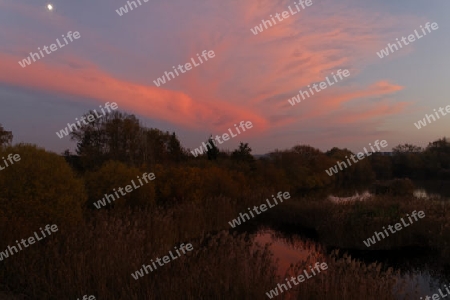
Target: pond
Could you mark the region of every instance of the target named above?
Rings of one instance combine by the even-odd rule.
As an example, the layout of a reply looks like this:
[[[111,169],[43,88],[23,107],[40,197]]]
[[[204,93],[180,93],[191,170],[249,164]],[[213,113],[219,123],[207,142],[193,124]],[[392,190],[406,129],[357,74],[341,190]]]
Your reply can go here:
[[[421,254],[407,253],[407,256],[402,253],[397,257],[392,260],[392,256],[386,257],[380,256],[376,257],[376,261],[380,262],[389,267],[402,270],[399,279],[403,279],[407,284],[401,289],[411,294],[416,291],[418,296],[414,299],[419,299],[420,296],[435,294],[442,285],[449,282],[450,277],[445,278],[444,272],[440,267],[436,265],[436,258],[428,254]],[[269,229],[262,229],[257,232],[253,242],[263,245],[270,242],[270,248],[274,255],[274,261],[277,265],[278,269],[278,274],[281,283],[287,276],[295,276],[291,273],[290,266],[300,261],[305,261],[308,256],[312,256],[319,262],[327,261],[329,257],[329,251],[326,251],[323,246],[312,240],[296,235],[288,235]],[[375,262],[374,258],[369,258],[363,255],[358,256],[352,253],[352,257],[368,263]],[[294,295],[289,296],[294,300]],[[399,295],[399,299],[403,299]]]

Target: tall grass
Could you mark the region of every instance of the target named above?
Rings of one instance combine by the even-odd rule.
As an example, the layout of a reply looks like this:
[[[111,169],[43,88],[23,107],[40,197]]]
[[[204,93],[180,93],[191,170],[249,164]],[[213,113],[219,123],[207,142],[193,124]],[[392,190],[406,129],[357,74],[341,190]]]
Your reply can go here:
[[[9,286],[33,299],[75,299],[83,295],[94,295],[99,299],[263,299],[265,287],[274,284],[275,269],[271,261],[271,254],[267,248],[255,246],[247,235],[233,236],[224,230],[214,234],[205,233],[206,229],[214,228],[214,222],[206,220],[224,216],[224,209],[208,216],[204,210],[191,204],[187,204],[167,211],[135,211],[127,210],[94,212],[95,216],[88,216],[84,222],[73,228],[62,228],[46,241],[42,241],[5,260],[2,270],[3,279]],[[164,256],[182,242],[193,244],[194,250],[165,265],[137,280],[130,276],[144,264],[150,264],[151,259]],[[220,198],[212,200],[221,202]]]
[[[276,239],[299,251],[299,257],[297,263],[293,264],[286,270],[279,270],[277,282],[286,284],[285,280],[302,275],[305,269],[311,276],[310,266],[314,266],[316,262],[321,263],[327,263],[328,268],[313,276],[297,285],[292,284],[292,288],[280,294],[277,298],[282,299],[322,299],[337,300],[358,299],[381,300],[418,299],[418,283],[417,278],[409,278],[410,272],[401,274],[400,270],[395,270],[380,263],[367,263],[353,258],[346,253],[340,255],[337,249],[328,254],[324,246],[309,239],[300,239],[296,236],[270,231]],[[278,255],[283,255],[284,251],[278,251]],[[272,286],[267,291],[276,287]]]
[[[59,231],[0,263],[0,282],[8,288],[25,295],[30,299],[75,299],[84,295],[94,295],[99,299],[266,299],[265,293],[284,280],[276,276],[276,264],[267,245],[256,245],[248,234],[230,234],[228,221],[234,218],[247,207],[264,203],[265,193],[255,194],[239,201],[221,197],[206,199],[200,203],[185,202],[168,209],[140,210],[121,209],[86,211],[83,222],[72,227],[57,224]],[[415,244],[423,239],[425,246],[442,249],[442,254],[448,253],[449,233],[448,207],[437,201],[378,197],[373,200],[357,204],[338,205],[321,199],[291,199],[252,220],[259,223],[286,224],[294,228],[310,228],[318,233],[319,239],[325,246],[332,245],[348,248],[364,248],[362,241],[384,226],[395,223],[413,210],[424,210],[427,216],[400,232],[376,244],[381,250]],[[357,261],[347,256],[338,257],[336,253],[331,256],[324,254],[320,257],[310,257],[309,261],[299,263],[290,271],[299,273],[312,263],[326,261],[329,268],[314,278],[303,282],[297,293],[289,296],[304,299],[395,299],[394,295],[401,294],[403,288],[397,273],[378,264],[368,264]],[[156,257],[161,257],[182,243],[192,243],[194,250],[165,265],[137,280],[130,275]],[[13,220],[4,217],[0,221],[1,234],[0,251],[13,244],[16,239],[33,235],[27,226],[18,224],[26,224],[26,220]]]
[[[298,289],[294,289],[291,294],[295,293],[296,299],[323,300],[321,299],[334,300],[357,300],[361,299],[370,300],[414,299],[418,297],[416,291],[407,290],[407,280],[401,279],[399,271],[394,271],[392,268],[384,269],[381,263],[375,263],[367,264],[352,258],[345,254],[339,259],[337,250],[327,260],[328,269],[310,279],[306,280],[300,284]],[[314,264],[318,259],[310,257],[306,260],[298,263],[292,267],[293,274],[301,274],[305,269],[309,271],[309,266]]]
[[[401,218],[408,222],[406,215],[415,210],[425,212],[425,217],[414,222],[410,225],[371,246],[369,250],[383,250],[398,249],[404,247],[426,247],[440,250],[442,254],[448,257],[450,246],[450,205],[438,199],[426,199],[406,198],[387,196],[375,196],[368,200],[353,203],[337,204],[325,199],[298,199],[283,204],[271,210],[264,216],[262,221],[274,227],[279,226],[289,227],[293,231],[301,231],[307,229],[316,233],[319,241],[329,246],[341,248],[365,250],[369,249],[362,242],[373,236],[375,231],[381,232],[383,227],[401,222]]]

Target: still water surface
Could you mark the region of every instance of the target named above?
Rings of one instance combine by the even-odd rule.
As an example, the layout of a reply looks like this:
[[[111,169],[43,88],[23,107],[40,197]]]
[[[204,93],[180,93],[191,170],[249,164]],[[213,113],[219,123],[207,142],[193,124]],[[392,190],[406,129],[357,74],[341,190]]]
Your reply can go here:
[[[270,248],[274,255],[274,261],[278,267],[278,274],[281,282],[288,276],[295,276],[295,274],[291,274],[290,265],[295,264],[300,261],[305,261],[309,255],[316,257],[318,262],[323,262],[328,260],[328,255],[326,250],[318,243],[312,240],[295,235],[285,235],[270,229],[262,229],[257,232],[253,242],[263,245],[270,242]],[[410,299],[419,299],[421,296],[434,294],[444,283],[448,284],[450,278],[445,279],[443,274],[436,263],[436,257],[419,255],[420,257],[411,258],[411,252],[405,259],[399,259],[393,263],[392,258],[388,259],[378,258],[377,261],[382,262],[387,266],[402,270],[400,278],[407,282],[406,291],[411,295],[417,291],[417,295],[407,297]],[[351,256],[369,263],[374,261],[368,261],[365,257]],[[403,299],[400,295],[398,299]]]

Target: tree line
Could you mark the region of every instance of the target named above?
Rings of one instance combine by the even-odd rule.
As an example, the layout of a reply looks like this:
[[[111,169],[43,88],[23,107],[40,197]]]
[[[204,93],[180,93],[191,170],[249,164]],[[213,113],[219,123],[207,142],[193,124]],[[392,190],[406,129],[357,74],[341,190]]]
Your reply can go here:
[[[396,178],[427,179],[450,179],[450,143],[446,137],[433,142],[424,148],[409,144],[397,145],[390,154],[376,153],[330,177],[324,171],[353,154],[349,149],[335,147],[325,152],[308,145],[296,145],[289,149],[281,150],[277,149],[257,159],[252,154],[252,149],[248,143],[241,142],[236,150],[220,150],[214,145],[203,154],[196,157],[190,154],[190,150],[183,147],[176,134],[154,128],[146,128],[134,115],[118,111],[114,111],[71,132],[70,137],[76,144],[75,154],[66,149],[62,156],[77,176],[84,181],[84,189],[87,193],[87,206],[103,194],[118,186],[128,177],[139,175],[143,171],[154,172],[157,178],[155,185],[148,188],[147,193],[135,193],[117,205],[139,205],[143,203],[165,204],[182,201],[201,201],[202,197],[221,195],[236,197],[246,191],[250,193],[255,189],[280,190],[288,190],[294,194],[331,187],[343,187],[370,183],[376,180],[388,180]],[[0,126],[0,144],[2,148],[11,147],[13,135]],[[42,151],[27,149],[24,154]]]

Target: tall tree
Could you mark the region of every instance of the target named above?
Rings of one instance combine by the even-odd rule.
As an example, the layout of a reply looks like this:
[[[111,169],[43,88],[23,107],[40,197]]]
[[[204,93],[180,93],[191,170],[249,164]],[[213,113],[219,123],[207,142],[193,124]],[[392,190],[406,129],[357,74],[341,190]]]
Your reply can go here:
[[[82,157],[83,164],[86,169],[94,169],[100,166],[106,161],[113,160],[122,162],[130,166],[151,165],[164,162],[178,156],[183,152],[180,143],[174,134],[172,135],[168,132],[165,133],[157,129],[143,127],[134,115],[120,112],[114,111],[85,125],[71,133],[71,139],[77,141],[77,154]]]
[[[217,160],[217,157],[219,153],[219,150],[216,145],[214,139],[213,141],[212,134],[206,143],[212,146],[208,147],[207,148],[207,154],[208,160]]]
[[[180,162],[184,156],[183,149],[180,142],[176,136],[175,132],[173,132],[169,139],[167,147],[172,160],[176,162]]]

